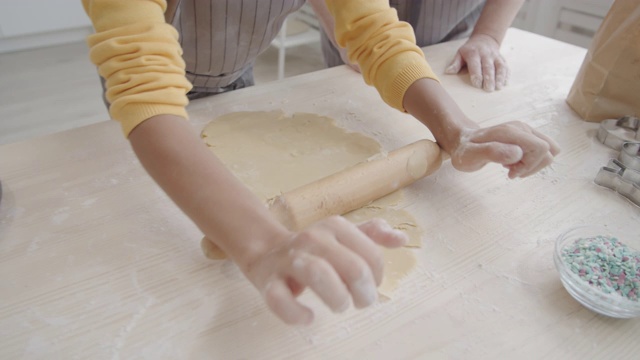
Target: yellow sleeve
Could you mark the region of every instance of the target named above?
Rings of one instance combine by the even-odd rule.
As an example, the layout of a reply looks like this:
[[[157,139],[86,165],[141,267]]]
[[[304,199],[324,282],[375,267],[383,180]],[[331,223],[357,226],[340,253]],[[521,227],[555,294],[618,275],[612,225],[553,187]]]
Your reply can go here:
[[[99,73],[106,81],[106,96],[111,105],[110,110],[111,117],[120,122],[125,136],[146,119],[156,115],[169,114],[187,118],[185,107],[188,103],[186,95],[192,86],[185,76],[185,66],[176,30],[164,20],[165,0],[82,0],[85,11],[91,19],[96,33],[88,37],[87,41],[90,47],[90,59],[98,68]]]
[[[375,86],[384,101],[391,106],[404,112],[403,98],[406,91],[412,83],[421,78],[429,78],[438,80],[425,59],[422,51],[416,44],[414,31],[408,23],[399,21],[396,10],[390,7],[388,0],[326,0],[327,6],[335,20],[335,36],[338,44],[342,47],[346,48],[350,61],[359,65],[366,84]]]

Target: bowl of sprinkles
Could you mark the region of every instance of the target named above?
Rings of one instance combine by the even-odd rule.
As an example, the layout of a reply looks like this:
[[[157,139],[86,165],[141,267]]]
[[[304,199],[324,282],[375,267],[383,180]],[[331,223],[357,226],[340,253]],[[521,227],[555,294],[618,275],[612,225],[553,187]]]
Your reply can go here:
[[[604,315],[617,318],[631,318],[640,316],[640,233],[627,236],[615,236],[607,228],[596,226],[581,226],[570,229],[558,237],[555,248],[554,261],[565,289],[580,303],[591,310]]]

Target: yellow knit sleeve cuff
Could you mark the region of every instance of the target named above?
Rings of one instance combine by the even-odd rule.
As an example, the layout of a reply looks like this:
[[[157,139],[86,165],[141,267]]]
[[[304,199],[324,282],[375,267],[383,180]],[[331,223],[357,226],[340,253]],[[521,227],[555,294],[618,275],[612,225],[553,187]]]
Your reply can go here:
[[[408,65],[394,77],[388,88],[381,94],[384,101],[389,105],[403,112],[406,112],[403,105],[404,96],[408,88],[416,81],[423,78],[429,78],[439,82],[439,80],[428,64],[424,60],[420,62]]]
[[[129,135],[133,129],[143,122],[151,117],[159,115],[174,115],[182,117],[186,120],[188,116],[184,106],[169,105],[161,104],[146,104],[134,103],[126,106],[117,111],[111,111],[111,116],[115,119],[119,120],[124,136],[128,138]]]

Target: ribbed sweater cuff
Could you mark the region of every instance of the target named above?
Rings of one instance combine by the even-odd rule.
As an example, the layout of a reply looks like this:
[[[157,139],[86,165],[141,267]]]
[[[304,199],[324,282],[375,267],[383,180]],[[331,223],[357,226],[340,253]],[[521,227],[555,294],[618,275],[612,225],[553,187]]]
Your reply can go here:
[[[117,111],[112,111],[111,116],[120,122],[124,136],[128,138],[129,135],[134,128],[146,120],[154,116],[161,115],[176,115],[188,119],[187,112],[183,106],[159,104],[130,104]]]
[[[426,67],[424,63],[416,63],[408,66],[399,73],[397,75],[391,84],[386,100],[389,105],[403,112],[406,112],[403,105],[403,101],[404,95],[409,87],[416,81],[423,78],[430,78],[439,82],[439,80],[428,65]]]

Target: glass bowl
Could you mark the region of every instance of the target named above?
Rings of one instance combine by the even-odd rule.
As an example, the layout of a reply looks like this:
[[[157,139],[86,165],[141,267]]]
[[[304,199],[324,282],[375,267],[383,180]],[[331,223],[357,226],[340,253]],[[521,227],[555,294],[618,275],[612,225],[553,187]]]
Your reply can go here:
[[[615,234],[610,230],[601,226],[579,226],[570,229],[559,236],[555,244],[554,261],[564,287],[576,300],[589,309],[603,315],[616,318],[632,318],[640,316],[640,287],[633,291],[638,294],[638,300],[631,299],[614,291],[609,293],[599,287],[580,277],[579,273],[593,278],[594,274],[585,274],[585,266],[580,266],[576,263],[573,267],[578,273],[572,271],[571,261],[565,261],[563,257],[563,249],[574,249],[577,240],[587,238],[582,243],[588,242],[592,244],[599,242],[606,238],[616,238],[620,244],[624,244],[636,254],[640,254],[640,234],[625,234],[621,232]],[[611,264],[612,262],[606,260],[606,255],[609,251],[605,249],[596,251],[603,252],[600,264]],[[606,282],[606,276],[600,279],[605,282],[602,286],[610,288],[611,281],[618,282],[609,278],[610,282]],[[639,256],[626,260],[636,264],[640,270],[640,263],[637,263]],[[585,250],[573,250],[572,254],[580,255]],[[611,268],[610,274],[618,271]],[[590,249],[589,254],[595,254]],[[601,269],[599,264],[595,269]]]

